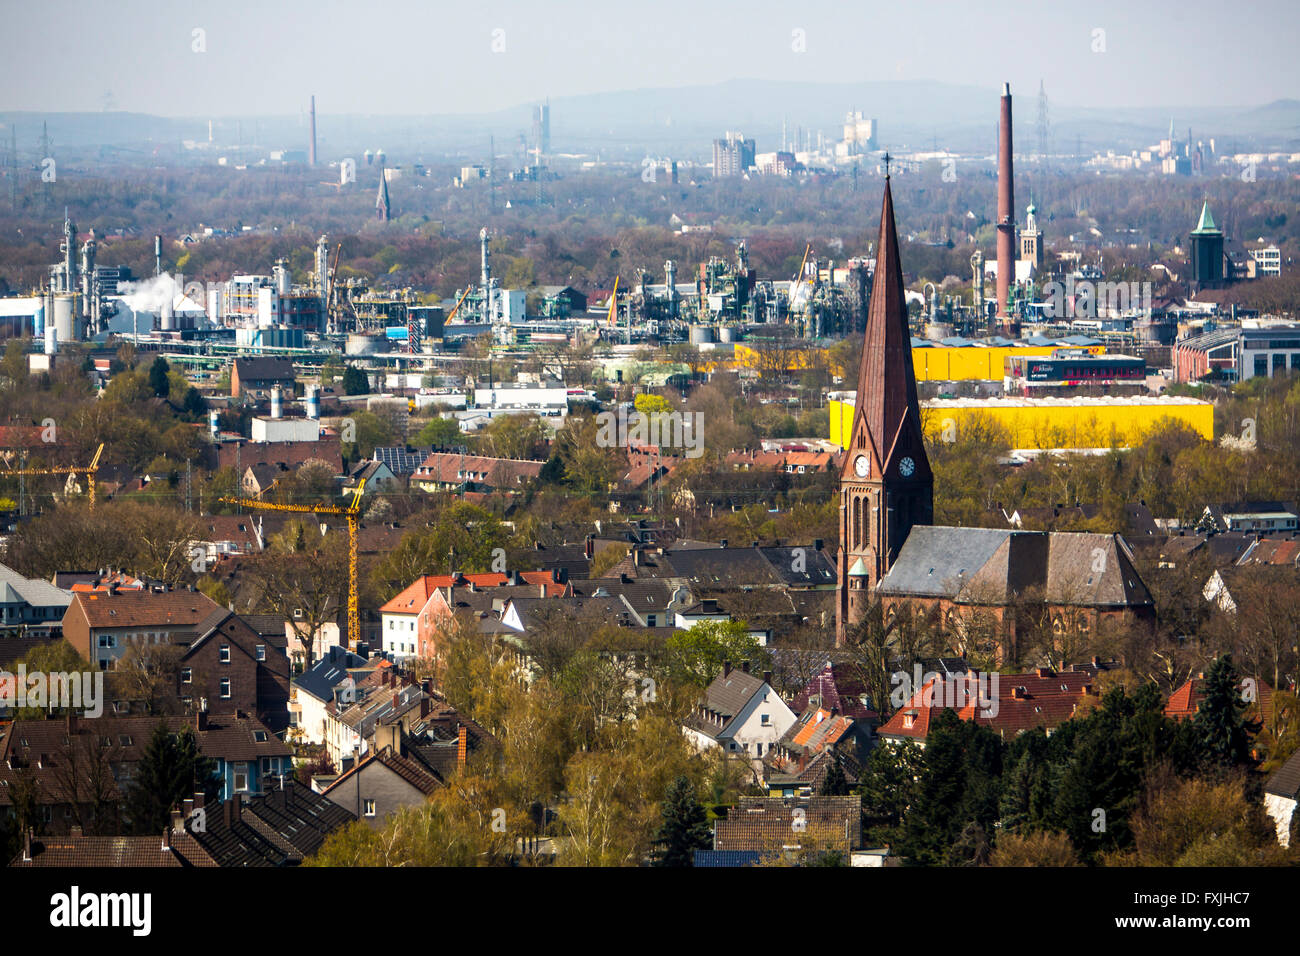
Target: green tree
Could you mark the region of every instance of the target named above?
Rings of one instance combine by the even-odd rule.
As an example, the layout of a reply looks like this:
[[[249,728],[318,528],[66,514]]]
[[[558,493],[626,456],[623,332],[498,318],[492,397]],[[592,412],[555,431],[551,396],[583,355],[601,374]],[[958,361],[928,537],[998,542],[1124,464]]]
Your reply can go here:
[[[151,365],[149,375],[149,385],[155,395],[166,399],[170,391],[170,381],[168,377],[169,365],[163,357],[159,356]]]
[[[842,796],[849,795],[851,790],[848,778],[844,771],[839,753],[832,753],[830,758],[831,763],[826,776],[823,780],[818,793],[824,796]]]
[[[345,395],[363,395],[369,393],[370,387],[366,373],[362,369],[349,364],[344,370],[342,378],[343,389]]]
[[[208,798],[215,798],[219,787],[215,761],[202,755],[197,735],[188,725],[175,734],[169,728],[166,721],[159,721],[140,760],[126,799],[127,815],[135,832],[139,834],[158,834],[169,824],[171,811],[198,790],[204,792]]]
[[[713,841],[704,806],[697,798],[695,786],[687,776],[683,775],[676,778],[668,788],[661,809],[662,823],[657,833],[652,858],[656,867],[692,867],[695,850],[708,849]]]
[[[1251,765],[1250,745],[1251,735],[1246,725],[1245,713],[1247,706],[1242,698],[1241,681],[1232,662],[1231,655],[1223,655],[1214,661],[1206,677],[1205,696],[1192,719],[1193,727],[1206,763],[1214,768]]]
[[[670,674],[680,682],[706,686],[715,678],[726,661],[736,666],[748,660],[753,671],[762,671],[770,666],[771,657],[748,631],[745,623],[736,621],[710,621],[698,623],[688,629],[675,631],[667,640],[666,649]]]
[[[414,438],[414,444],[418,447],[445,447],[464,443],[457,420],[438,416],[428,421]]]

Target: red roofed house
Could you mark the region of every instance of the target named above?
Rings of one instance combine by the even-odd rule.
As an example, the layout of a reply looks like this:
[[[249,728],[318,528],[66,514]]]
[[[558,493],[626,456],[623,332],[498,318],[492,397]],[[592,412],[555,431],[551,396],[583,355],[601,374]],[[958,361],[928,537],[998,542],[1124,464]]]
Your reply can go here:
[[[937,676],[928,681],[876,731],[880,738],[893,743],[909,741],[924,747],[932,721],[945,709],[952,708],[961,720],[974,720],[1008,740],[1022,732],[1042,728],[1049,733],[1062,723],[1074,717],[1080,704],[1097,693],[1092,689],[1096,671],[1086,666],[1058,672],[1045,668],[1019,675],[979,675]]]
[[[1207,683],[1203,673],[1185,683],[1171,694],[1165,709],[1165,716],[1177,720],[1187,719],[1194,716],[1205,696]],[[1244,677],[1239,685],[1243,694],[1243,700],[1248,704],[1247,713],[1250,718],[1268,720],[1272,717],[1273,688],[1267,682],[1255,677]]]

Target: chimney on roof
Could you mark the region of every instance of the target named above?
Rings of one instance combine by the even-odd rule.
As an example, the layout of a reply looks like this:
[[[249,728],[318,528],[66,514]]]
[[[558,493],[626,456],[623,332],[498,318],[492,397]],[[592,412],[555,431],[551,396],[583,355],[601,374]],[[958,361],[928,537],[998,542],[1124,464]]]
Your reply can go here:
[[[584,541],[584,552],[586,559],[591,560],[594,556],[594,535],[590,534],[586,534]]]
[[[204,808],[206,803],[206,794],[202,791],[196,791],[193,799],[194,805],[198,808]]]
[[[76,735],[78,730],[77,715],[70,706],[67,716],[67,733],[69,737]]]
[[[824,539],[818,538],[814,539],[813,546],[814,550],[819,552],[824,549]]]
[[[1039,667],[1036,672],[1039,678],[1049,678],[1053,676],[1053,673],[1051,669],[1046,667]]]
[[[33,829],[29,827],[25,830],[24,837],[24,842],[22,856],[23,862],[31,862],[32,858],[32,851]]]
[[[195,802],[193,798],[185,798],[182,802],[183,821],[187,821],[192,817],[195,806]]]
[[[164,827],[163,834],[163,845],[164,849],[168,848],[170,844],[170,837],[173,832],[181,832],[184,828],[185,821],[189,815],[179,808],[172,808],[170,815],[170,826]]]
[[[743,673],[749,674],[750,670],[750,662],[747,658],[746,660],[742,661],[741,665]]]
[[[208,713],[205,706],[196,713],[196,730],[200,732],[205,732],[208,728]]]
[[[421,701],[420,714],[421,718],[425,718],[429,715],[431,708],[431,699],[427,696],[422,696]]]
[[[732,669],[731,661],[727,660],[724,660],[723,665],[723,670],[722,675],[724,678],[729,676]]]
[[[467,729],[463,724],[458,726],[457,761],[460,766],[464,766],[467,759]]]
[[[772,682],[773,673],[770,669],[763,672],[763,676],[764,682],[770,686]]]

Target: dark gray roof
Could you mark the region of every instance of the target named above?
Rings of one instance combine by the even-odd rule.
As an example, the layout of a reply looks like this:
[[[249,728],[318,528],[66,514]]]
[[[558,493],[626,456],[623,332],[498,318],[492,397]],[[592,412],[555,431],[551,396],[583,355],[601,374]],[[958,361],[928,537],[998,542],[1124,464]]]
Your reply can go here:
[[[358,668],[367,666],[366,660],[338,646],[334,646],[328,649],[327,654],[315,662],[309,670],[294,679],[294,685],[320,700],[329,701],[333,696],[333,688],[348,676],[348,668]]]
[[[758,549],[784,583],[793,586],[832,586],[837,582],[835,565],[825,551],[808,546],[794,547],[767,547]],[[796,565],[804,570],[795,570]]]
[[[236,358],[235,363],[240,381],[279,380],[292,380],[294,376],[293,362],[289,359],[265,356]]]
[[[764,682],[761,677],[748,673],[737,667],[732,667],[729,674],[720,673],[705,691],[704,704],[710,711],[729,718],[739,713],[761,688]]]
[[[896,561],[877,588],[877,593],[897,596],[946,597],[966,603],[996,605],[1008,603],[1035,588],[1047,601],[1082,606],[1127,606],[1151,604],[1151,596],[1133,565],[1128,547],[1118,535],[921,526],[912,529]]]
[[[677,575],[684,578],[697,587],[707,589],[719,589],[746,586],[775,586],[785,582],[758,548],[751,547],[725,548],[674,548],[664,552]]]
[[[1294,799],[1300,799],[1300,751],[1296,751],[1267,781],[1264,788],[1267,793]]]
[[[877,594],[941,597],[955,595],[966,579],[984,566],[1012,535],[1011,530],[930,526],[915,526],[911,530],[894,564],[877,586]]]

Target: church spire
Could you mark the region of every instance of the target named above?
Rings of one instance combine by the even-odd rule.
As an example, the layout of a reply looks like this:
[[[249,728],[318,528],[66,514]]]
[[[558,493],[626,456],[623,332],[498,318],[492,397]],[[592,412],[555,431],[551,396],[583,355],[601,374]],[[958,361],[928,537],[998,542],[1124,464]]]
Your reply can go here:
[[[874,441],[878,462],[883,465],[901,425],[910,412],[919,422],[919,404],[910,346],[911,337],[895,220],[891,184],[887,177],[883,200],[876,263],[857,384],[857,407]]]

